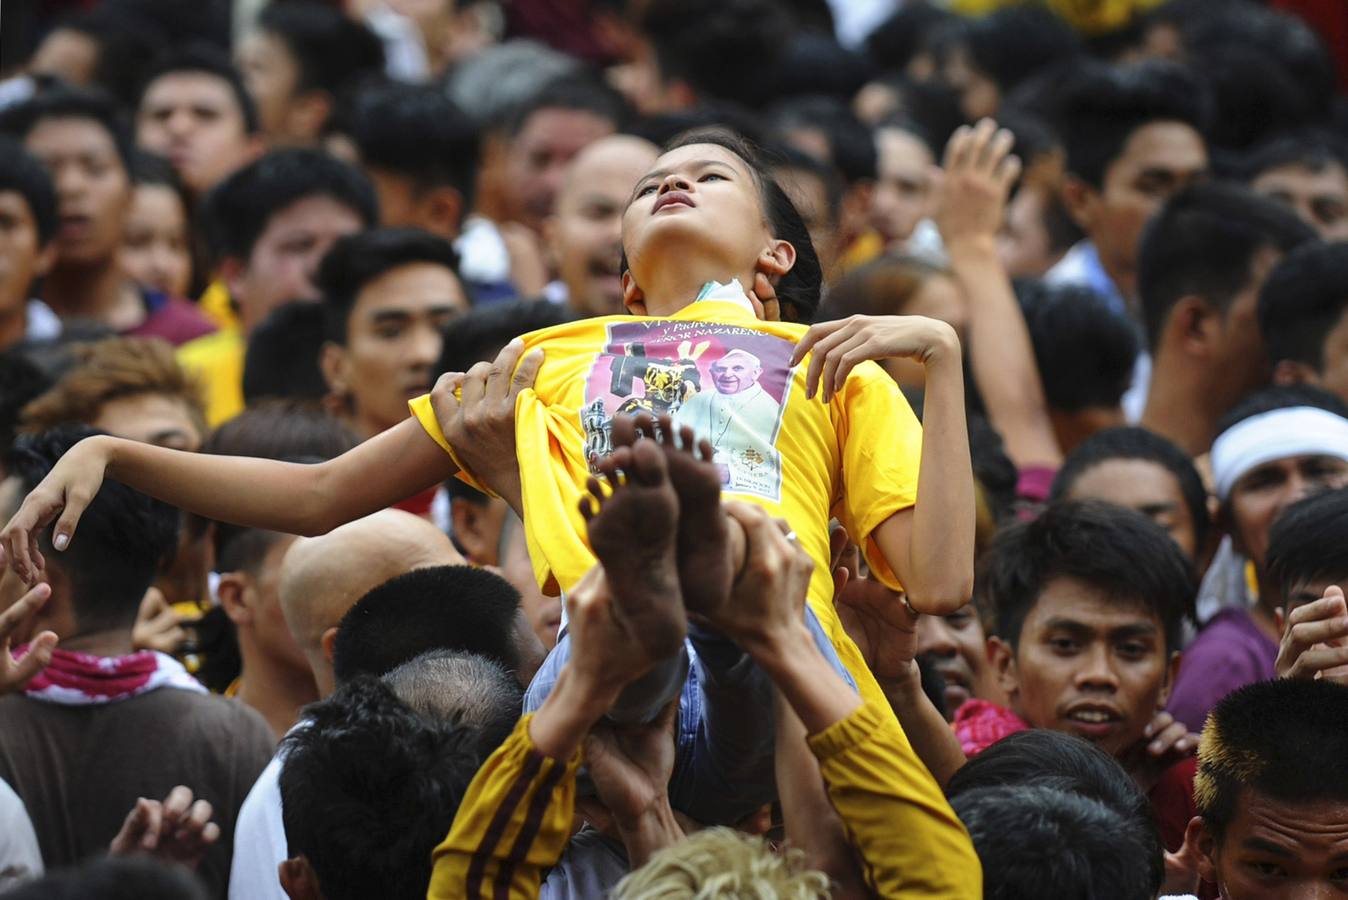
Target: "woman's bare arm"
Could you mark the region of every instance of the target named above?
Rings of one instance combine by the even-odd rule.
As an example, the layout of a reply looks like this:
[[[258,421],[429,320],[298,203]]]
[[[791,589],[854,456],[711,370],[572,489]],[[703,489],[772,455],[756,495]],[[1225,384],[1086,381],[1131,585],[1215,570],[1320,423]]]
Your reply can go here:
[[[62,551],[74,537],[80,516],[97,493],[105,475],[173,505],[219,521],[303,535],[321,534],[345,522],[376,512],[443,481],[457,470],[452,460],[425,432],[416,419],[409,419],[334,459],[314,466],[272,460],[188,453],[106,436],[89,437],[70,450],[26,499],[0,535],[0,547],[20,577],[31,582],[43,565],[36,538],[49,523],[56,521],[52,545]]]

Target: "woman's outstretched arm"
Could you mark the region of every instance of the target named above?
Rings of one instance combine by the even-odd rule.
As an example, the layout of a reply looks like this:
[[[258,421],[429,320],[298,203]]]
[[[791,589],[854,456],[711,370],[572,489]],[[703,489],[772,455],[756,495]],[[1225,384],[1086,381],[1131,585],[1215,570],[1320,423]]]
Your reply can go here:
[[[409,419],[332,460],[312,466],[255,458],[220,456],[179,451],[107,436],[87,437],[68,452],[25,500],[0,535],[0,547],[18,575],[31,583],[44,563],[36,538],[54,520],[52,546],[61,551],[75,538],[79,518],[96,495],[105,477],[113,478],[139,491],[202,516],[241,525],[303,535],[321,534],[345,522],[376,512],[443,481],[457,470],[451,458],[434,442],[415,419]]]

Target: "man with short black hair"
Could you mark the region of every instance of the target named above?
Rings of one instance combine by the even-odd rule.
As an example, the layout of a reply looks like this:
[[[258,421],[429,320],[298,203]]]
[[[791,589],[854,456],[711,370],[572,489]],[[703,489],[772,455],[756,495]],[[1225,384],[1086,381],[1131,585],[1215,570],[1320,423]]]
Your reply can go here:
[[[1151,797],[1167,848],[1178,847],[1191,812],[1186,793],[1191,772],[1181,760],[1191,749],[1186,729],[1166,726],[1155,733],[1149,728],[1166,701],[1178,668],[1182,623],[1191,616],[1195,581],[1191,565],[1161,527],[1132,510],[1092,501],[1054,503],[1036,520],[1005,528],[983,558],[977,601],[995,611],[996,636],[989,639],[989,654],[1010,704],[1010,711],[979,700],[967,702],[955,719],[955,729],[968,755],[979,752],[1001,737],[1028,727],[1047,728],[1083,737],[1122,761]]]
[[[344,403],[343,415],[362,438],[369,438],[407,419],[407,401],[430,390],[442,344],[441,330],[448,321],[468,310],[471,303],[457,274],[457,256],[448,241],[417,228],[389,229],[352,234],[337,240],[323,258],[316,280],[325,307],[326,339],[320,362],[331,393]]]
[[[187,784],[212,802],[223,835],[207,852],[199,870],[217,896],[227,885],[234,820],[249,786],[271,754],[272,738],[264,719],[247,707],[209,695],[174,658],[152,651],[132,652],[132,630],[142,598],[162,562],[176,547],[178,513],[171,508],[108,479],[90,505],[76,542],[57,552],[48,533],[42,537],[51,595],[30,623],[32,631],[52,630],[61,641],[51,664],[19,694],[0,698],[0,776],[19,792],[33,820],[47,866],[55,868],[104,851],[138,797],[164,797],[177,784]],[[71,445],[92,433],[85,428],[50,432],[16,448],[12,462],[23,491],[32,490]]]
[[[1070,215],[1087,235],[1047,275],[1051,282],[1085,283],[1137,317],[1139,246],[1144,225],[1171,195],[1207,175],[1208,156],[1203,136],[1207,115],[1203,87],[1187,69],[1174,63],[1150,62],[1127,67],[1090,66],[1075,74],[1058,111],[1058,124],[1066,151],[1066,175],[1062,195]]]
[[[1289,900],[1308,897],[1329,897],[1342,892],[1345,866],[1345,837],[1348,833],[1348,687],[1322,680],[1279,679],[1250,685],[1228,696],[1214,710],[1203,730],[1195,788],[1198,817],[1189,824],[1187,842],[1198,851],[1198,871],[1203,881],[1216,886],[1221,900]]]
[[[187,368],[200,374],[205,386],[208,420],[216,425],[243,409],[242,371],[248,334],[275,308],[295,300],[318,300],[319,293],[314,281],[321,259],[337,238],[374,226],[379,214],[373,187],[358,169],[315,150],[291,149],[272,152],[234,173],[206,196],[202,212],[212,253],[217,261],[220,283],[227,290],[226,308],[216,311],[228,320],[221,332],[182,347],[180,359]]]
[[[1281,604],[1279,622],[1282,632],[1275,669],[1279,677],[1321,678],[1348,685],[1348,609],[1344,588],[1348,580],[1348,490],[1340,489],[1315,494],[1290,506],[1277,519],[1270,533],[1266,568],[1268,572],[1268,591],[1275,591]]]
[[[33,284],[50,269],[55,253],[54,240],[58,224],[55,188],[44,166],[16,141],[3,136],[0,140],[0,350],[24,340],[42,340],[56,337],[60,332],[60,320],[46,305],[32,296]]]
[[[1309,383],[1329,390],[1348,402],[1348,319],[1343,315],[1348,309],[1348,243],[1310,242],[1288,253],[1271,271],[1259,294],[1258,307],[1259,324],[1273,367],[1273,379],[1276,384]]]
[[[239,74],[224,54],[207,45],[193,45],[166,53],[153,64],[141,92],[136,117],[136,143],[171,160],[187,190],[197,199],[231,174],[257,157],[264,150],[256,107]]]
[[[1256,321],[1257,298],[1268,274],[1286,252],[1315,238],[1314,231],[1287,208],[1239,186],[1218,183],[1197,185],[1173,196],[1147,227],[1138,256],[1137,287],[1153,366],[1140,424],[1174,441],[1194,457],[1207,452],[1217,433],[1217,420],[1243,396],[1268,382],[1270,375],[1269,357]]]
[[[1316,130],[1305,130],[1277,136],[1255,148],[1242,164],[1244,179],[1257,193],[1285,204],[1295,211],[1327,241],[1348,241],[1348,148],[1329,133]]]

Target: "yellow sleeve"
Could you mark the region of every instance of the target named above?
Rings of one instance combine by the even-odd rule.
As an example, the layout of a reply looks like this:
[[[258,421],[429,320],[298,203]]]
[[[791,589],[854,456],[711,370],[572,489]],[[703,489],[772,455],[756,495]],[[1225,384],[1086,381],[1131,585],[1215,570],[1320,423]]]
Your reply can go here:
[[[533,714],[523,716],[508,739],[489,757],[473,778],[446,838],[433,852],[433,869],[427,900],[528,900],[538,897],[543,871],[557,863],[569,839],[574,810],[576,773],[582,760],[580,750],[566,763],[540,754],[529,739],[528,726]]]
[[[894,380],[874,362],[864,362],[851,373],[835,403],[840,403],[839,434],[842,451],[843,499],[836,514],[865,556],[872,574],[889,588],[898,591],[903,587],[871,537],[874,529],[895,513],[915,505],[921,455],[922,427]]]
[[[495,492],[479,482],[465,467],[446,438],[435,414],[429,394],[425,394],[408,401],[409,408],[412,414],[430,437],[450,456],[458,470],[455,477],[483,493],[493,497],[497,496]]]
[[[881,898],[939,897],[948,900],[982,898],[982,868],[966,830],[954,813],[932,775],[918,759],[896,721],[873,702],[860,707],[848,717],[807,740],[818,761],[832,803],[839,814],[851,843],[862,858],[867,885]]]

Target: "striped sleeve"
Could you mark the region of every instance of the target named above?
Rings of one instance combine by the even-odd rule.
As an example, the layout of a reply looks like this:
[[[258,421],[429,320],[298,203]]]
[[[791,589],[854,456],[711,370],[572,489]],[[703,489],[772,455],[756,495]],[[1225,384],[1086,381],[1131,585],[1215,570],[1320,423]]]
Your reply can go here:
[[[952,810],[934,778],[917,757],[892,715],[887,717],[875,703],[868,703],[826,730],[807,739],[818,761],[831,801],[862,860],[866,882],[878,898],[943,898],[947,900],[979,900],[983,897],[981,866],[967,832]]]
[[[528,900],[538,897],[542,873],[558,861],[569,838],[574,810],[576,773],[581,761],[581,751],[565,762],[542,755],[534,747],[527,733],[532,714],[522,717],[512,734],[485,762],[472,781],[445,840],[435,849],[428,900]]]

